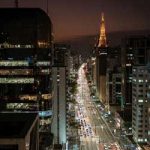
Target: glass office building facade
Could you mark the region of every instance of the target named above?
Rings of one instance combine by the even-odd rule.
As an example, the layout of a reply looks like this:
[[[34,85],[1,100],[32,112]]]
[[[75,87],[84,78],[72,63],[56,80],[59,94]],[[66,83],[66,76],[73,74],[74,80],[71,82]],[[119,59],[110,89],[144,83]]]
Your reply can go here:
[[[52,106],[51,97],[52,97],[51,74],[51,64],[52,42],[52,25],[50,20],[46,13],[40,9],[36,8],[1,8],[0,11],[0,74],[0,111],[11,111],[20,112],[25,111],[30,112],[38,112],[40,119],[40,125],[47,128],[50,125],[52,112],[51,110]]]

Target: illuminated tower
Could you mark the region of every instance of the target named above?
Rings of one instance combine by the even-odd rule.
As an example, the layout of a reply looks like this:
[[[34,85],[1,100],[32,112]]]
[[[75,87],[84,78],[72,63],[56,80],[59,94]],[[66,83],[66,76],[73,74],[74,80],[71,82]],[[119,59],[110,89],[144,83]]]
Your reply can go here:
[[[101,18],[100,31],[100,35],[97,48],[96,51],[97,52],[96,59],[96,82],[97,94],[101,102],[106,103],[104,104],[108,103],[106,101],[106,77],[107,61],[107,47],[108,49],[106,42],[105,26],[104,19],[104,15],[103,12]]]
[[[100,35],[99,40],[98,47],[107,47],[106,38],[105,27],[104,14],[105,13],[102,13],[101,18],[100,31]]]

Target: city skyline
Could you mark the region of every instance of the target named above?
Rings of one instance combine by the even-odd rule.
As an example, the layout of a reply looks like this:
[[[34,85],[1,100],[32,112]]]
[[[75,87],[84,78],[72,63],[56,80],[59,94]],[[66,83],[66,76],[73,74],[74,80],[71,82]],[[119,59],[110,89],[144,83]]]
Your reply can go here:
[[[64,29],[60,33],[57,25],[52,24],[54,18],[47,14],[43,9],[46,8],[46,3],[50,0],[45,0],[44,3],[35,3],[41,5],[41,8],[32,8],[28,6],[20,0],[22,4],[18,3],[18,0],[13,0],[14,7],[0,8],[0,105],[0,150],[44,150],[48,149],[59,150],[72,150],[76,149],[85,150],[146,150],[150,148],[150,47],[150,35],[146,34],[131,35],[126,35],[127,31],[122,32],[118,38],[121,42],[119,46],[113,46],[109,44],[109,40],[115,40],[109,33],[111,30],[110,25],[107,21],[108,14],[103,11],[99,15],[99,25],[95,34],[100,37],[96,39],[93,34],[89,40],[84,42],[87,47],[94,38],[97,44],[89,46],[90,50],[84,49],[81,44],[75,44],[76,47],[73,52],[71,38],[81,34],[85,36],[83,33],[73,29],[70,35],[68,30],[65,35],[65,29],[72,29],[76,24],[83,25],[79,20],[72,26],[68,23]],[[55,42],[57,40],[64,39],[68,37],[70,41]],[[53,27],[58,33],[54,35],[56,40],[53,40]],[[63,24],[67,24],[66,20],[70,21],[66,16]],[[146,29],[147,24],[143,24],[142,29]],[[127,21],[125,25],[130,25],[131,21]],[[75,15],[73,11],[74,7],[72,7],[72,11],[67,10]],[[85,59],[84,54],[91,56]],[[94,27],[94,22],[88,22]],[[116,23],[116,27],[123,24]],[[89,28],[87,23],[85,31]],[[58,8],[53,5],[52,9]],[[84,33],[89,34],[90,30]],[[80,40],[77,36],[75,40]],[[146,22],[139,22],[141,24]],[[90,12],[86,13],[87,16]]]
[[[53,1],[49,0],[48,2],[49,6],[49,16],[51,19],[53,24],[55,41],[58,41],[67,39],[78,36],[85,35],[94,35],[99,33],[99,25],[101,17],[101,12],[104,12],[106,20],[106,28],[107,32],[119,31],[140,30],[148,30],[150,25],[150,21],[146,18],[150,18],[150,14],[149,9],[150,3],[148,0],[142,1],[137,0],[139,1],[134,0],[130,1],[129,0],[125,1],[121,1],[110,2],[102,0],[97,0],[93,1],[89,0],[84,1],[76,0],[77,1],[70,0],[72,1],[65,0],[57,1],[59,0]],[[19,0],[19,7],[39,7],[46,11],[47,9],[47,0],[43,1],[40,0],[32,1]],[[13,0],[8,1],[2,0],[1,0],[0,5],[0,7],[14,7],[15,5]]]

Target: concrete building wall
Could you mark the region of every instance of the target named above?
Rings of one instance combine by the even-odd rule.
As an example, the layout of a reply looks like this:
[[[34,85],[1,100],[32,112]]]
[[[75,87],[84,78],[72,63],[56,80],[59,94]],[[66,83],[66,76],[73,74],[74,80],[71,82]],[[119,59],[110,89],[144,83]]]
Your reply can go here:
[[[53,86],[54,90],[53,101],[53,117],[51,130],[54,135],[54,143],[65,144],[66,142],[66,67],[53,67],[53,74],[52,72],[53,80]]]
[[[39,122],[38,119],[39,119],[38,116],[37,116],[30,128],[26,134],[26,136],[24,137],[12,138],[14,137],[8,138],[0,138],[0,148],[3,145],[9,146],[13,145],[17,145],[18,146],[18,150],[39,150],[39,141],[38,122]],[[36,137],[33,139],[31,132],[32,134],[32,130],[34,135],[35,134]]]
[[[53,119],[52,117],[51,131],[54,135],[54,143],[57,143],[57,137],[58,135],[57,130],[58,126],[57,121],[58,114],[57,109],[58,109],[57,100],[57,77],[58,71],[57,67],[53,67],[52,69],[52,73],[53,85],[53,90],[54,94],[53,92],[52,102],[53,106],[52,104]]]
[[[59,131],[60,137],[60,142],[65,143],[66,143],[66,69],[65,67],[61,67],[60,70],[60,88],[59,93],[60,91],[59,95],[60,93],[59,109],[60,114],[59,116],[60,120],[59,124],[60,130],[59,129],[60,133]]]

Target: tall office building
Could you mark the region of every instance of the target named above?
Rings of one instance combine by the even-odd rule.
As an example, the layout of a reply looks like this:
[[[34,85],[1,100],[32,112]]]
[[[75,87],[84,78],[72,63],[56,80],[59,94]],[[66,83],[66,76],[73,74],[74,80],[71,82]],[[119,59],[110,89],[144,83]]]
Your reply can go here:
[[[52,100],[53,102],[53,115],[52,126],[51,130],[54,135],[54,143],[57,144],[62,144],[63,148],[64,147],[66,146],[67,138],[67,126],[66,121],[67,105],[68,89],[67,85],[68,79],[68,52],[69,48],[67,45],[61,44],[55,44],[54,47],[54,60],[52,70],[53,86],[54,92]]]
[[[102,12],[101,20],[100,31],[100,35],[98,45],[96,49],[96,84],[97,94],[100,99],[103,103],[106,103],[106,76],[107,60],[107,44],[106,40],[105,27],[104,15]]]
[[[136,142],[141,143],[148,143],[149,141],[149,116],[148,112],[149,108],[149,85],[150,77],[149,79],[150,74],[149,70],[149,66],[148,64],[150,60],[150,37],[142,36],[133,36],[126,39],[125,49],[123,49],[123,56],[124,60],[122,64],[123,68],[123,89],[124,93],[123,93],[126,106],[127,106],[127,103],[132,103],[132,125],[133,137]]]
[[[145,65],[148,61],[148,56],[150,55],[149,50],[150,44],[149,46],[150,41],[149,43],[150,38],[145,36],[131,36],[124,39],[124,45],[122,51],[122,93],[125,105],[131,104],[132,102],[132,67],[135,65]]]
[[[111,105],[111,104],[116,105],[120,104],[121,100],[121,48],[117,47],[111,48],[113,47],[109,48],[107,54],[108,52],[107,59],[107,63],[106,84],[107,85],[106,92],[108,103]]]
[[[150,143],[150,121],[149,123],[150,117],[149,113],[150,107],[150,66],[134,66],[133,69],[133,75],[132,94],[132,123],[133,137],[136,142],[141,143]]]
[[[51,111],[52,107],[51,94],[51,56],[52,40],[51,36],[52,32],[52,25],[50,20],[46,13],[40,9],[36,8],[1,8],[0,11],[0,74],[0,111],[23,112],[21,111],[34,112],[38,112],[40,119],[40,130],[49,130],[50,125],[51,121]]]
[[[91,70],[92,76],[91,74],[92,78],[92,83],[94,87],[94,92],[96,89],[96,59],[97,58],[93,57],[91,59]]]
[[[117,70],[111,70],[107,71],[107,85],[106,83],[107,87],[106,90],[107,96],[107,98],[109,101],[110,106],[112,103],[113,105],[120,104],[121,102],[121,74],[119,69]]]

